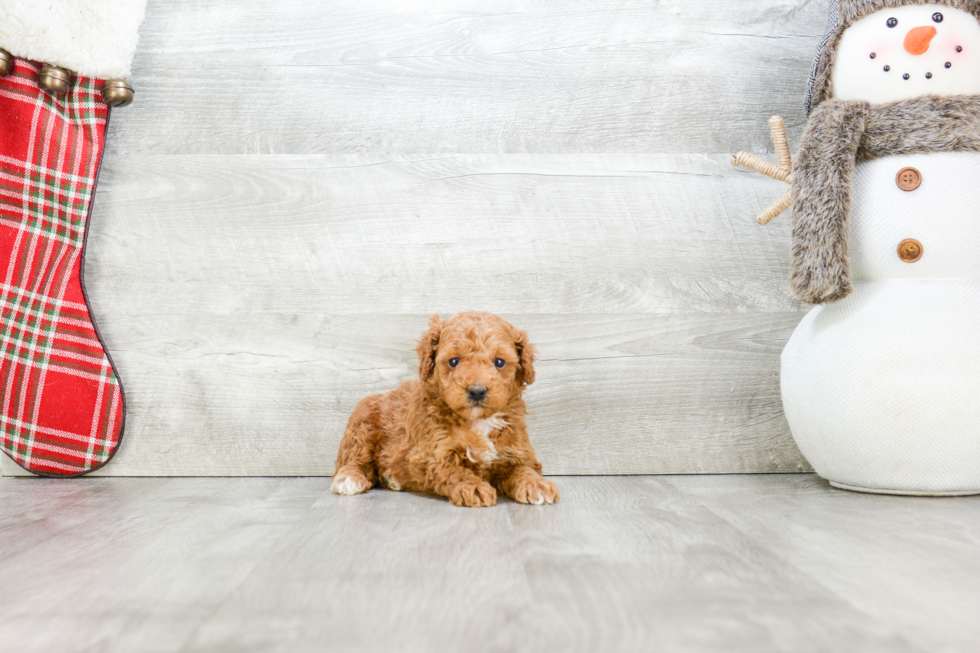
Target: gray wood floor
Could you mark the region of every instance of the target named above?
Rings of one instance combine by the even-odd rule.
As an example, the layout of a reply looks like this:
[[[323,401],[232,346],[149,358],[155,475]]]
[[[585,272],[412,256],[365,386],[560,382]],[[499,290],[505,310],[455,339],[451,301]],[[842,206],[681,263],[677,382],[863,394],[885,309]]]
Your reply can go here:
[[[834,490],[812,475],[558,478],[563,500],[553,508],[524,507],[506,501],[489,510],[458,510],[439,498],[381,491],[343,499],[328,492],[329,478],[171,479],[0,480],[0,549],[4,562],[0,598],[0,650],[93,652],[402,651],[603,651],[975,651],[980,632],[980,498],[930,499],[869,496]]]

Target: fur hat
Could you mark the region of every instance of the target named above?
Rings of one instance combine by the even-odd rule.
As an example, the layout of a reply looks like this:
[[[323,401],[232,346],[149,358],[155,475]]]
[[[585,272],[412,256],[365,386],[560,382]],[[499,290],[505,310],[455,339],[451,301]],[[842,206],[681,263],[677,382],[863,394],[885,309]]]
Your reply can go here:
[[[844,30],[858,20],[881,9],[911,5],[933,4],[957,8],[972,14],[980,21],[980,0],[931,0],[927,3],[920,0],[831,0],[827,32],[819,46],[809,79],[804,102],[807,115],[831,94],[831,73],[839,42]]]

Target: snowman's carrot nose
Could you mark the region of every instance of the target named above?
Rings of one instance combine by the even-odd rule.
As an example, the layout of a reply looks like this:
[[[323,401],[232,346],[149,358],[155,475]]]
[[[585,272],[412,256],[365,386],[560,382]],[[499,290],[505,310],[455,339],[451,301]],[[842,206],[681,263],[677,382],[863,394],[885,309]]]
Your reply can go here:
[[[931,40],[936,36],[937,32],[936,28],[932,26],[921,26],[911,29],[908,33],[904,41],[904,47],[911,55],[921,55],[927,52],[930,46]]]

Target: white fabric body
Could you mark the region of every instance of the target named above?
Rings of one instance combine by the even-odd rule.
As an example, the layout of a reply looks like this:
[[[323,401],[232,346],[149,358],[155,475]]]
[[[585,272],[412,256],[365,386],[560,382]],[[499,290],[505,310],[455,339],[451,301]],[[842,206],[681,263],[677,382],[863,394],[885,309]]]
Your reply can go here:
[[[866,489],[912,493],[949,493],[980,492],[980,181],[980,153],[941,153],[886,158],[857,165],[851,219],[851,248],[855,292],[835,304],[817,307],[807,314],[791,338],[782,356],[782,395],[787,418],[800,449],[819,474],[835,483]],[[922,172],[922,186],[910,193],[897,188],[896,172],[909,165]],[[898,244],[909,237],[921,241],[924,255],[917,263],[906,263],[898,257]]]
[[[850,220],[852,277],[856,281],[895,279],[950,279],[980,281],[980,153],[931,153],[880,159],[856,165]],[[904,239],[916,239],[924,246],[921,260],[911,264],[903,261],[898,257],[898,246]],[[911,166],[922,174],[921,186],[913,191],[903,191],[896,182],[897,172]]]
[[[944,5],[926,4],[883,9],[857,21],[844,32],[839,44],[832,74],[833,98],[843,100],[859,100],[881,103],[931,95],[980,94],[980,23],[969,13]],[[910,30],[918,27],[935,27],[936,33],[925,53],[917,55],[909,53],[903,45]],[[895,18],[899,23],[893,29],[887,26],[888,18]],[[939,24],[931,18],[937,11],[944,16]]]
[[[0,47],[21,58],[30,59],[66,68],[85,76],[116,79],[128,77],[138,40],[138,29],[144,15],[146,0],[0,0]]]

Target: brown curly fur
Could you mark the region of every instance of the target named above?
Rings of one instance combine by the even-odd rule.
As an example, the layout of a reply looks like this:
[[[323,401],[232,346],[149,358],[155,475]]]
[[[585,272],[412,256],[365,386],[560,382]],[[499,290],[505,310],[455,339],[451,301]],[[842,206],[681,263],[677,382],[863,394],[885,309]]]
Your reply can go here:
[[[332,488],[339,494],[358,494],[380,483],[388,489],[434,493],[447,497],[454,505],[476,507],[495,505],[498,491],[519,503],[554,503],[560,498],[556,486],[540,474],[542,468],[526,433],[524,388],[534,382],[534,349],[525,333],[498,316],[488,313],[466,312],[444,322],[434,315],[416,349],[419,359],[419,379],[405,382],[389,393],[370,396],[361,401],[352,414],[340,446]],[[486,389],[486,398],[478,402],[471,400],[469,389],[479,386]],[[497,369],[494,359],[503,359],[504,367]],[[459,358],[457,366],[451,368],[450,361]]]
[[[804,302],[819,304],[836,301],[850,294],[852,287],[848,238],[853,176],[856,164],[890,156],[932,152],[980,152],[980,96],[925,96],[883,104],[870,104],[866,102],[828,100],[815,109],[802,136],[793,171],[793,230],[791,288],[794,296]]]

